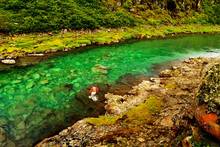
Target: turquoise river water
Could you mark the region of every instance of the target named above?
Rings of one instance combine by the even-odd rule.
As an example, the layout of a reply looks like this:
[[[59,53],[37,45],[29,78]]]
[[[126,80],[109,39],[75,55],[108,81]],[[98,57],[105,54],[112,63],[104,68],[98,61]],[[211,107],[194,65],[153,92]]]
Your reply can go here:
[[[152,73],[152,67],[156,64],[161,64],[167,62],[204,54],[216,53],[220,52],[220,35],[193,35],[189,36],[162,40],[140,41],[132,43],[123,44],[104,47],[99,47],[87,50],[80,53],[74,53],[49,59],[34,66],[22,68],[17,68],[7,71],[0,71],[0,127],[4,129],[9,139],[17,146],[31,146],[44,136],[45,132],[49,132],[59,125],[63,126],[64,123],[71,120],[69,113],[76,115],[81,115],[89,113],[87,109],[75,99],[75,95],[83,89],[94,83],[107,83],[112,84],[122,76],[126,74],[143,74],[148,75]],[[104,67],[108,69],[98,69]]]

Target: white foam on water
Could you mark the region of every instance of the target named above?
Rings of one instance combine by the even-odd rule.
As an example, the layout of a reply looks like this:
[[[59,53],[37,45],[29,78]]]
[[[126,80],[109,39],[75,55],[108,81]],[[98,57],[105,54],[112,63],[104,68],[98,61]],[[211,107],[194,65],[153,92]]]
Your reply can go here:
[[[220,59],[220,49],[216,48],[217,49],[212,49],[208,51],[204,52],[195,52],[190,55],[190,57],[198,57],[213,58],[218,58],[219,57]]]

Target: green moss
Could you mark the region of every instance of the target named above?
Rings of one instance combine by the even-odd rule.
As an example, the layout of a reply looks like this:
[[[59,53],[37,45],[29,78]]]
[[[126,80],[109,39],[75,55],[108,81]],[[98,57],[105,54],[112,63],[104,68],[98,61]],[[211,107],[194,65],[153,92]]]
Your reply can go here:
[[[87,118],[86,121],[87,123],[99,126],[102,125],[111,125],[115,124],[118,119],[122,117],[120,116],[115,116],[107,115],[103,115],[105,116],[100,116],[97,118]]]
[[[176,88],[176,84],[174,83],[167,83],[165,86],[166,89],[171,89],[171,90]]]
[[[131,109],[127,112],[125,114],[127,117],[126,121],[130,122],[141,123],[148,123],[152,121],[153,119],[153,117],[152,116],[157,113],[161,110],[162,103],[160,99],[160,98],[153,96],[149,96],[151,97],[147,98],[146,102],[139,105],[138,106]]]
[[[152,121],[153,119],[153,115],[157,113],[161,110],[162,104],[162,102],[160,98],[154,96],[150,96],[145,102],[131,109],[124,113],[125,114],[115,116],[109,115],[100,116],[97,118],[87,118],[86,121],[88,123],[99,126],[102,125],[112,125],[116,123],[120,118],[126,118],[122,120],[125,124],[130,122],[133,123],[137,124],[144,123],[148,123]]]
[[[197,98],[201,104],[205,103],[208,104],[209,107],[208,107],[210,111],[215,112],[218,114],[220,114],[219,108],[220,108],[220,73],[220,64],[216,64],[207,71],[205,77],[204,75],[203,81],[197,94]]]
[[[217,26],[207,25],[206,26],[197,24],[195,25],[167,26],[163,25],[155,27],[147,25],[141,25],[134,27],[126,27],[118,29],[111,29],[109,30],[104,28],[97,31],[92,32],[88,31],[72,32],[68,32],[64,34],[59,33],[51,35],[45,34],[28,34],[9,36],[0,36],[1,40],[0,45],[0,53],[6,57],[11,55],[11,52],[16,51],[22,51],[26,53],[39,52],[43,52],[53,50],[53,51],[62,50],[65,48],[69,48],[73,49],[77,47],[94,44],[94,43],[99,44],[108,44],[121,41],[122,40],[126,40],[135,38],[152,37],[152,36],[157,37],[163,37],[170,34],[182,33],[189,32],[193,33],[204,32],[220,32],[220,26],[216,25]],[[20,56],[24,54],[13,54],[13,57]]]

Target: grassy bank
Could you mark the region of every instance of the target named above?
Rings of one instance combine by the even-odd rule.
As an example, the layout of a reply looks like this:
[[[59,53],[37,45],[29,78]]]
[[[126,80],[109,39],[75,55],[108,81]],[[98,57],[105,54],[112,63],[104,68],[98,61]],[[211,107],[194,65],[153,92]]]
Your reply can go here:
[[[159,26],[154,26],[144,25],[133,27],[126,27],[115,29],[108,29],[104,28],[96,30],[90,31],[92,30],[71,31],[56,33],[40,33],[26,34],[16,35],[10,36],[0,35],[0,59],[9,58],[14,58],[24,56],[28,54],[35,53],[44,53],[60,51],[64,51],[73,50],[80,47],[92,45],[105,45],[122,42],[127,40],[134,39],[138,39],[164,37],[177,34],[186,33],[216,33],[220,32],[220,25],[205,25],[194,24],[190,25],[167,26],[163,25]]]

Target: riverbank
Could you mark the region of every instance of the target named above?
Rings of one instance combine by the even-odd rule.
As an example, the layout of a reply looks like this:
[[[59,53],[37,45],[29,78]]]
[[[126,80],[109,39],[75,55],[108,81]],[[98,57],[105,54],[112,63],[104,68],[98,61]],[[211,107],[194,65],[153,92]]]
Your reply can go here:
[[[187,60],[172,66],[171,68],[163,71],[159,74],[159,77],[153,77],[148,80],[145,80],[138,85],[133,87],[133,89],[122,95],[118,94],[114,94],[118,91],[105,94],[106,99],[106,103],[105,107],[106,111],[106,115],[95,118],[86,118],[78,122],[59,133],[59,135],[46,139],[37,145],[37,147],[56,146],[62,145],[63,146],[91,146],[110,145],[133,146],[146,146],[171,145],[180,146],[183,142],[181,141],[189,135],[193,139],[193,143],[206,144],[208,139],[198,132],[199,128],[194,117],[194,112],[197,106],[196,94],[198,91],[204,75],[212,66],[219,63],[219,58],[196,58]],[[216,142],[212,140],[211,146],[217,146]],[[200,139],[201,140],[197,140],[198,134]]]
[[[134,39],[148,39],[163,38],[173,36],[173,37],[180,34],[207,33],[220,33],[220,25],[205,25],[193,24],[191,25],[165,26],[166,25],[154,26],[144,25],[133,27],[125,27],[114,29],[110,29],[104,28],[97,30],[82,30],[80,31],[64,30],[59,33],[54,33],[50,32],[46,33],[22,34],[8,36],[4,34],[0,35],[0,59],[3,64],[16,64],[16,60],[20,57],[28,56],[29,57],[37,57],[48,56],[49,53],[62,52],[72,51],[76,50],[80,50],[84,47],[88,46],[109,45]]]

